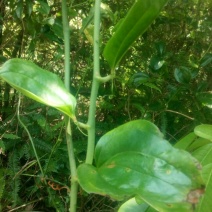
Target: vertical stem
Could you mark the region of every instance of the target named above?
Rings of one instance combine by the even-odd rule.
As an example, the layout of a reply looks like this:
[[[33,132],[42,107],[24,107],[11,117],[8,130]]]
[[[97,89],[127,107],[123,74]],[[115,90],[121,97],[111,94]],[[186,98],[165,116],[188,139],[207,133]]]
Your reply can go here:
[[[93,59],[94,57],[93,77],[91,93],[90,102],[89,112],[88,121],[89,128],[88,131],[88,143],[86,159],[86,163],[91,164],[92,164],[93,160],[94,151],[95,143],[95,121],[96,105],[96,101],[98,93],[99,85],[99,80],[96,78],[100,77],[100,71],[99,52],[99,42],[100,22],[100,8],[101,0],[96,0],[95,2],[94,15],[94,54]]]
[[[65,80],[64,78],[65,85],[68,90],[70,89],[70,31],[68,19],[67,10],[67,4],[66,0],[62,0],[62,15],[63,27],[64,43],[64,47],[65,59],[64,63],[65,75]]]
[[[70,202],[70,206],[69,210],[70,212],[74,212],[76,211],[77,201],[77,193],[78,187],[77,178],[76,167],[76,163],[74,155],[74,151],[72,137],[70,118],[66,116],[65,118],[66,130],[66,137],[68,154],[71,173],[71,185]],[[70,89],[70,32],[68,19],[67,10],[67,4],[66,0],[62,0],[62,13],[63,27],[64,41],[65,59],[64,63],[65,75],[65,80],[64,78],[65,85],[68,90]]]

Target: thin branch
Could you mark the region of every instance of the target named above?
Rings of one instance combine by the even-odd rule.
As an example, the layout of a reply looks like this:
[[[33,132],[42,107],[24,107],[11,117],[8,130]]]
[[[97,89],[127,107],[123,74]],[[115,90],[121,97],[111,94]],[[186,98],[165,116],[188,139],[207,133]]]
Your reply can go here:
[[[191,120],[193,120],[195,119],[191,117],[176,111],[170,110],[166,110],[164,111],[169,112],[177,114],[185,117]]]

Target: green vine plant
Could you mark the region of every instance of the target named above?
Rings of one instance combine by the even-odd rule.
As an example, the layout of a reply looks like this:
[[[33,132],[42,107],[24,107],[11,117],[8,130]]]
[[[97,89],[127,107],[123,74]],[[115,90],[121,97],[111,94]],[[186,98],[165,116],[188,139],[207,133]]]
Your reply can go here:
[[[150,209],[158,211],[195,211],[193,210],[203,211],[202,208],[207,208],[207,197],[203,196],[204,192],[211,195],[211,189],[205,185],[211,184],[210,169],[211,163],[202,160],[201,151],[207,151],[206,145],[211,145],[211,125],[197,127],[191,140],[189,136],[189,146],[184,145],[185,139],[174,147],[164,139],[163,135],[155,125],[149,121],[140,119],[131,121],[116,128],[103,135],[95,146],[95,124],[96,102],[100,85],[111,80],[116,77],[115,71],[127,51],[138,37],[143,34],[159,14],[168,0],[151,1],[147,0],[139,0],[135,2],[106,45],[103,54],[111,69],[109,76],[100,76],[100,12],[101,0],[96,0],[94,8],[93,62],[93,77],[91,91],[89,112],[87,123],[78,122],[75,112],[77,102],[76,98],[69,92],[70,84],[70,37],[69,20],[66,0],[62,0],[62,12],[64,43],[64,52],[65,56],[64,65],[65,74],[63,83],[59,76],[41,68],[29,61],[15,58],[7,61],[1,66],[0,77],[18,91],[28,97],[38,102],[55,108],[65,115],[65,124],[67,151],[69,159],[70,179],[70,189],[66,189],[69,194],[69,212],[77,212],[77,196],[79,186],[88,193],[93,193],[107,196],[119,201],[127,201],[120,207],[119,211],[146,211]],[[73,142],[72,127],[74,125],[87,131],[88,137],[86,157],[85,162],[77,166]],[[46,173],[53,153],[52,151],[44,168],[37,153],[35,142],[31,136],[30,131],[20,118],[18,109],[18,120],[25,130],[30,140],[37,163],[40,169],[41,177],[46,185],[48,177]],[[14,182],[14,201],[16,201],[16,195],[19,185],[18,177]],[[197,138],[201,138],[207,141],[202,145],[194,147]],[[162,132],[166,131],[166,118],[164,113],[162,124]],[[0,182],[4,183],[2,176],[2,171],[0,168]],[[195,150],[193,156],[185,150]],[[0,199],[4,188],[3,185],[0,189]],[[17,160],[17,155],[14,151],[13,160]],[[20,167],[13,167],[13,171],[18,171]],[[19,164],[16,162],[11,160],[11,164]],[[204,173],[204,180],[202,176],[202,169]],[[53,193],[50,199],[54,199]]]

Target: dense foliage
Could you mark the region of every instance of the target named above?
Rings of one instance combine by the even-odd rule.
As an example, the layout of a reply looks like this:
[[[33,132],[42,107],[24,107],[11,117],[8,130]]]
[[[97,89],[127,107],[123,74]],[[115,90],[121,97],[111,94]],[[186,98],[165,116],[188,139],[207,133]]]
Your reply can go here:
[[[212,59],[211,40],[212,18],[211,10],[212,4],[210,0],[182,0],[178,1],[170,0],[158,17],[147,31],[136,40],[116,69],[116,77],[111,81],[101,84],[97,103],[96,120],[96,142],[103,135],[110,130],[129,121],[142,118],[151,121],[156,124],[170,143],[174,144],[183,136],[193,131],[194,127],[200,124],[211,124],[212,116],[211,110],[212,104]],[[57,211],[68,211],[69,177],[70,173],[64,131],[64,115],[51,107],[44,106],[25,97],[21,97],[20,118],[30,131],[46,177],[42,179],[28,135],[16,118],[19,95],[16,91],[1,79],[0,84],[0,111],[1,117],[0,136],[0,211],[30,210]],[[61,4],[60,0],[39,0],[35,1],[25,0],[0,0],[0,63],[2,64],[10,58],[22,58],[33,61],[41,67],[53,72],[63,79],[64,75],[63,67],[64,59],[63,47],[64,43],[62,29]],[[82,122],[87,120],[92,77],[93,59],[93,1],[75,1],[69,8],[69,13],[71,33],[71,81],[70,91],[77,99],[76,118]],[[109,74],[110,70],[109,65],[103,57],[103,51],[106,43],[113,34],[117,26],[135,1],[115,1],[102,2],[101,9],[101,44],[100,48],[101,72],[103,76]],[[89,195],[80,189],[79,194],[78,211],[113,211],[119,205],[105,197],[100,197],[96,195]],[[73,135],[74,147],[78,165],[85,160],[86,140],[85,132],[73,124]],[[46,180],[48,186],[44,185]]]

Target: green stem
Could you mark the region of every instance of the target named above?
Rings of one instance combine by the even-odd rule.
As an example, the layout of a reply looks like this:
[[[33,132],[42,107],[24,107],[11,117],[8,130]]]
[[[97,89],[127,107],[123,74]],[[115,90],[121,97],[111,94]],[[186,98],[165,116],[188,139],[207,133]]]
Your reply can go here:
[[[73,143],[72,138],[71,126],[70,122],[70,118],[66,117],[66,138],[68,153],[69,158],[69,162],[71,173],[71,185],[70,202],[70,207],[69,211],[71,212],[75,212],[76,211],[77,201],[77,197],[78,185],[77,178],[76,163],[74,153]]]
[[[71,185],[70,202],[70,206],[69,210],[70,212],[74,212],[76,211],[77,201],[77,195],[78,185],[77,180],[76,163],[74,155],[74,151],[72,137],[70,118],[66,116],[65,118],[66,130],[66,137],[68,154],[69,160],[69,164],[71,172]],[[64,63],[65,75],[65,80],[64,78],[65,85],[68,90],[70,89],[70,32],[68,19],[67,8],[67,4],[66,0],[62,0],[62,13],[63,27],[64,41],[65,59]]]
[[[64,78],[65,85],[68,90],[70,90],[70,31],[68,19],[67,8],[67,4],[66,0],[62,0],[62,15],[63,27],[64,43],[64,47],[65,59],[64,63],[65,75],[65,80]]]
[[[94,59],[93,76],[92,87],[91,92],[90,103],[88,119],[88,123],[87,124],[89,125],[88,132],[88,143],[86,159],[86,163],[91,164],[92,164],[93,160],[95,143],[95,121],[96,105],[96,101],[98,93],[99,86],[99,82],[98,78],[100,77],[100,71],[99,52],[99,42],[100,22],[100,10],[101,0],[96,0],[95,2],[94,15]]]
[[[20,108],[21,96],[19,93],[19,97],[17,109],[17,116],[18,120],[23,127],[25,131],[26,131],[32,146],[33,150],[34,153],[39,167],[42,175],[42,177],[44,180],[45,184],[47,184],[44,176],[44,172],[41,165],[39,158],[37,154],[37,152],[35,148],[33,140],[30,133],[25,125],[21,120],[20,117],[20,112],[19,114]]]

